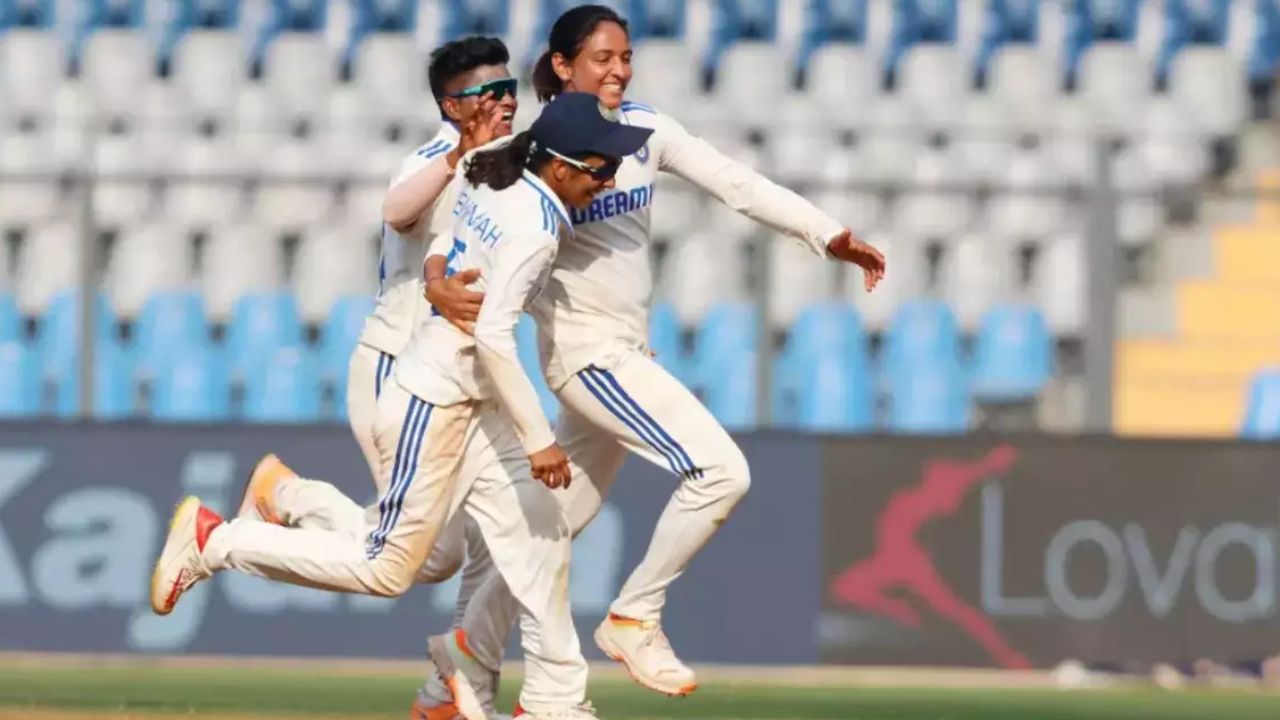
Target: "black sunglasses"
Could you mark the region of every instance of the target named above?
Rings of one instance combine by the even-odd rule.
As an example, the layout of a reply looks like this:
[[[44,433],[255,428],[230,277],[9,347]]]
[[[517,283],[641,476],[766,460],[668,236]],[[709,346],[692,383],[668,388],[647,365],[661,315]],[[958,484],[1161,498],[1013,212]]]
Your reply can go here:
[[[600,166],[594,166],[582,161],[567,157],[548,148],[547,152],[569,165],[589,175],[595,181],[606,181],[615,177],[621,163],[621,158],[602,158],[605,162]]]
[[[514,78],[500,78],[466,88],[456,93],[451,94],[446,97],[458,99],[469,97],[481,97],[488,93],[492,93],[492,100],[499,101],[509,95],[516,96],[518,81]]]

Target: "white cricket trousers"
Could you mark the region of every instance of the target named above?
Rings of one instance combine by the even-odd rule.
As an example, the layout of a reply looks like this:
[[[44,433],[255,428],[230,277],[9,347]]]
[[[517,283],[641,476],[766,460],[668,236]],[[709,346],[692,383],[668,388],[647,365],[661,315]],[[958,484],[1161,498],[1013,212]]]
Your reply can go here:
[[[395,356],[360,342],[352,353],[348,370],[347,410],[351,430],[370,468],[378,498],[385,494],[386,486],[379,470],[381,463],[375,440],[379,398],[384,388],[394,384]],[[468,515],[459,512],[448,522],[419,577],[419,582],[434,583],[450,578],[466,560],[465,568],[459,592],[459,603],[455,626],[460,626],[463,607],[479,586],[494,569],[480,532]],[[329,483],[299,479],[279,488],[276,508],[284,524],[298,527],[341,528],[359,529],[364,523],[364,507],[349,502],[345,495]]]
[[[611,605],[611,613],[642,620],[660,620],[668,588],[723,523],[750,486],[747,460],[730,436],[693,393],[645,353],[636,350],[585,369],[555,392],[563,407],[556,438],[571,460],[572,481],[569,490],[556,493],[574,536],[598,514],[628,450],[676,474],[682,481],[659,519],[648,550]],[[500,668],[507,635],[517,619],[519,607],[499,578],[490,576],[475,593],[461,615],[475,657],[492,670]]]
[[[325,494],[314,491],[327,483],[313,480],[285,482],[277,500],[301,489],[307,498],[328,497],[329,508],[308,508],[309,514],[329,519],[308,527],[287,527],[238,518],[214,530],[203,553],[211,570],[233,569],[281,581],[323,589],[386,596],[399,596],[417,580],[440,582],[457,570],[461,545],[438,555],[445,562],[432,571],[426,562],[453,508],[461,509],[478,527],[496,568],[517,599],[527,671],[520,702],[527,708],[561,707],[585,700],[587,665],[582,657],[568,602],[569,531],[552,492],[531,478],[528,461],[509,421],[495,403],[466,403],[439,408],[419,399],[391,380],[379,400],[376,439],[380,458],[379,485],[386,488],[378,504],[368,509],[359,525],[351,526],[355,503],[331,486]]]

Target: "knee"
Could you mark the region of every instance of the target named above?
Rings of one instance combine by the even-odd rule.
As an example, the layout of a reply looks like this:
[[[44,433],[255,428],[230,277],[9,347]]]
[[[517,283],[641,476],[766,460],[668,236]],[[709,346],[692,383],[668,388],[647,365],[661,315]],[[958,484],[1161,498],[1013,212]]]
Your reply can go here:
[[[744,455],[735,443],[729,442],[720,449],[714,462],[703,467],[700,473],[693,478],[687,479],[685,484],[693,487],[710,502],[726,503],[730,506],[735,505],[747,492],[751,483],[750,470]]]
[[[726,450],[723,467],[723,477],[722,481],[724,494],[735,503],[747,493],[751,485],[750,468],[742,451],[735,444]]]

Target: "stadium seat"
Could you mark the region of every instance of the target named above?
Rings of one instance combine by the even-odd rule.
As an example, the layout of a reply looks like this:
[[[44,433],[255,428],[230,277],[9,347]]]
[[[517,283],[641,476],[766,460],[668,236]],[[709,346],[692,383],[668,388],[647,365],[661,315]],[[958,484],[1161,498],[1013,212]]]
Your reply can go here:
[[[71,362],[73,358],[79,356],[82,337],[81,331],[80,296],[79,291],[67,291],[54,296],[41,316],[37,325],[36,345],[41,366],[48,373],[53,373],[60,363]],[[115,319],[104,296],[100,294],[96,298],[96,303],[94,311],[98,343],[104,343],[115,339]]]
[[[784,112],[800,103],[802,99],[791,87],[790,63],[779,47],[770,42],[738,42],[725,49],[715,69],[715,84],[709,101],[720,116],[736,119],[738,123],[756,124],[768,129],[770,115]],[[772,108],[770,112],[763,112],[767,106]]]
[[[888,429],[896,433],[937,435],[962,433],[967,429],[970,415],[970,399],[963,372],[957,362],[931,362],[910,368],[909,372],[892,372],[889,383],[889,406]]]
[[[319,420],[321,395],[320,377],[314,361],[306,348],[299,345],[275,344],[260,356],[261,364],[254,366],[246,377],[243,419],[257,423],[304,423]]]
[[[735,238],[731,240],[719,232],[713,233],[694,233],[673,246],[666,267],[670,268],[666,278],[667,291],[663,294],[672,301],[682,323],[689,326],[697,325],[713,304],[722,301],[740,299],[743,294],[741,282],[745,265],[743,244]]]
[[[16,29],[0,33],[0,88],[4,88],[7,111],[17,119],[29,119],[47,127],[51,126],[58,96],[49,90],[63,85],[67,65],[66,52],[59,34],[42,30]]]
[[[202,267],[201,284],[208,316],[213,322],[224,322],[230,318],[237,300],[245,295],[277,291],[283,287],[283,249],[275,239],[254,225],[245,223],[217,228],[206,242]]]
[[[1056,72],[1052,59],[1035,47],[1021,46],[1007,46],[1000,49],[991,62],[987,77],[988,92],[1009,115],[1010,122],[1016,127],[1025,131],[1041,131],[1051,119],[1058,100],[1062,77]]]
[[[107,339],[97,343],[93,350],[94,376],[92,417],[96,420],[117,420],[132,416],[136,410],[134,383],[128,355],[115,339]],[[76,353],[65,357],[53,365],[53,381],[56,388],[55,413],[58,417],[66,419],[77,417],[81,410],[81,379],[80,354]]]
[[[949,306],[939,300],[917,299],[903,304],[896,313],[886,335],[882,365],[891,387],[898,387],[894,384],[900,376],[909,376],[924,367],[960,366],[960,334],[956,318]]]
[[[42,385],[37,357],[26,345],[14,340],[0,341],[0,418],[22,418],[37,415],[40,411]]]
[[[254,216],[262,226],[280,232],[299,233],[306,227],[331,219],[329,216],[336,204],[334,184],[329,168],[314,143],[302,140],[284,140],[273,144],[263,169],[265,177],[254,195]]]
[[[682,238],[700,229],[705,215],[704,209],[712,200],[685,181],[666,172],[658,175],[656,194],[663,207],[663,211],[651,213],[650,232],[656,238]]]
[[[274,108],[288,124],[300,122],[315,123],[322,113],[325,101],[337,80],[337,61],[321,34],[306,32],[285,32],[270,42],[263,65],[263,83]]]
[[[1189,187],[1199,182],[1211,171],[1211,154],[1205,139],[1210,134],[1195,118],[1194,112],[1167,97],[1152,100],[1147,106],[1144,130],[1137,146],[1136,153],[1151,174],[1151,183],[1157,187]]]
[[[81,81],[88,94],[92,109],[99,121],[104,123],[119,118],[136,120],[146,99],[144,93],[155,75],[156,55],[147,35],[132,29],[112,29],[93,32],[86,41],[82,57]]]
[[[205,350],[210,344],[210,337],[204,314],[203,300],[197,292],[166,291],[158,293],[148,298],[135,325],[132,343],[136,369],[141,379],[152,380],[163,375],[169,365],[181,354]]]
[[[48,177],[50,172],[60,170],[62,164],[57,158],[55,140],[51,132],[36,131],[24,133],[0,133],[0,176],[32,176],[32,181],[6,183],[0,195],[0,227],[19,227],[43,224],[56,218],[63,199],[63,192],[56,177]]]
[[[992,308],[984,317],[976,338],[972,379],[972,390],[976,399],[983,401],[1012,401],[1032,399],[1044,388],[1052,372],[1053,343],[1043,316],[1035,306],[1007,304]]]
[[[1157,65],[1157,75],[1162,83],[1168,78],[1174,60],[1180,53],[1190,50],[1189,46],[1225,46],[1228,37],[1232,0],[1165,0],[1164,5],[1164,35]]]
[[[243,296],[235,304],[232,318],[227,330],[226,344],[227,360],[234,379],[248,379],[261,374],[259,369],[272,358],[278,349],[299,346],[303,343],[303,334],[295,300],[289,293],[261,293]]]
[[[1085,272],[1084,240],[1078,235],[1068,233],[1052,240],[1047,246],[1037,274],[1033,279],[1038,288],[1038,304],[1044,311],[1049,327],[1056,336],[1078,336],[1082,329],[1087,315],[1087,280]]]
[[[1000,153],[1003,167],[1001,177],[997,179],[997,190],[988,203],[984,227],[998,238],[1019,241],[1042,240],[1060,229],[1065,211],[1063,191],[1065,186],[1060,177],[1052,156],[1040,147],[1017,147],[1006,153]]]
[[[954,147],[929,149],[921,153],[917,159],[911,184],[899,199],[896,213],[897,221],[895,225],[898,232],[913,237],[924,239],[941,239],[946,238],[966,228],[973,219],[974,203],[966,165]]]
[[[1119,241],[1125,245],[1133,246],[1151,241],[1159,230],[1164,216],[1164,206],[1158,194],[1160,187],[1152,169],[1140,149],[1131,147],[1120,151],[1114,156],[1112,165],[1114,186],[1119,192],[1117,207],[1116,227]]]
[[[230,123],[236,99],[247,77],[247,53],[240,34],[227,30],[206,29],[189,32],[177,43],[172,59],[170,81],[177,89],[194,121],[217,120],[224,124]]]
[[[962,107],[970,82],[968,64],[952,45],[917,45],[908,51],[902,61],[898,74],[899,92],[919,116],[924,125],[931,128],[947,128],[954,122],[957,108]]]
[[[186,231],[208,231],[233,224],[245,216],[244,185],[236,176],[244,172],[237,156],[237,150],[228,137],[224,136],[217,139],[191,138],[179,148],[176,169],[182,179],[176,179],[169,183],[166,205],[168,219],[178,229]]]
[[[1249,101],[1244,69],[1225,49],[1217,47],[1193,47],[1182,50],[1173,60],[1168,92],[1179,111],[1192,119],[1196,128],[1204,135],[1218,137],[1234,134],[1249,118]]]
[[[649,314],[649,347],[656,355],[655,360],[680,381],[687,381],[689,374],[688,363],[684,349],[683,336],[684,331],[675,308],[670,302],[659,302],[652,307]]]
[[[779,328],[791,325],[805,307],[832,299],[836,290],[836,268],[807,248],[788,238],[784,239],[778,238],[768,246],[769,259],[767,264],[769,276],[768,293],[768,317],[771,328]]]
[[[655,107],[659,110],[669,112],[674,108],[686,109],[690,103],[688,99],[700,95],[700,80],[697,69],[698,65],[689,47],[685,42],[672,40],[647,40],[636,44],[633,59],[633,80],[627,91],[627,96]],[[522,103],[520,114],[527,114],[529,106]],[[690,118],[681,117],[683,121],[689,122]]]
[[[412,36],[397,34],[378,34],[371,37],[359,48],[353,67],[355,86],[362,101],[387,123],[418,118],[427,105],[429,94],[425,71],[428,64],[416,47]]]
[[[231,391],[225,366],[208,346],[201,344],[182,346],[152,384],[150,410],[150,418],[163,422],[217,422],[229,419]]]
[[[856,432],[870,429],[874,422],[874,397],[866,339],[856,312],[849,305],[825,303],[808,307],[792,327],[784,349],[775,362],[771,404],[773,423],[783,426],[816,431]]]
[[[885,56],[885,68],[889,74],[898,74],[905,57],[923,45],[930,45],[942,47],[954,45],[957,39],[958,14],[956,0],[899,0],[893,3],[893,23],[890,44]],[[949,68],[943,75],[949,77],[954,74]]]
[[[161,223],[154,223],[142,226],[125,228],[117,237],[116,243],[108,262],[105,284],[112,307],[117,316],[128,319],[137,317],[152,297],[158,293],[178,291],[190,287],[193,262],[193,247],[186,236]]]
[[[798,66],[803,69],[807,77],[812,77],[813,63],[816,56],[831,48],[843,47],[852,49],[867,43],[868,9],[866,0],[816,0],[806,4]]]
[[[20,246],[14,274],[14,294],[20,309],[25,315],[36,315],[42,313],[59,294],[80,286],[80,260],[82,256],[83,240],[80,228],[65,222],[58,222],[34,229]]]
[[[5,343],[21,340],[23,335],[22,320],[13,296],[7,293],[0,292],[0,341]]]
[[[355,0],[351,9],[354,13],[354,18],[350,23],[349,37],[346,41],[342,61],[343,68],[353,66],[357,56],[365,46],[389,35],[398,36],[408,40],[417,27],[419,10],[419,0]],[[408,68],[422,68],[422,63],[414,62]]]
[[[373,311],[376,303],[371,295],[341,297],[334,304],[324,325],[321,348],[321,372],[323,377],[331,381],[340,380],[345,385],[345,378],[350,360],[364,326],[366,320]]]
[[[321,323],[327,316],[341,297],[371,295],[377,290],[378,264],[370,230],[371,222],[349,224],[329,224],[312,229],[300,242],[295,259],[293,285],[302,319],[309,324]]]
[[[873,292],[866,292],[864,281],[865,272],[857,266],[846,266],[843,288],[846,299],[856,307],[867,329],[873,331],[886,329],[896,314],[900,305],[924,292],[927,278],[923,261],[923,247],[912,238],[896,238],[892,240],[883,232],[862,238],[881,251],[892,270],[888,272]]]
[[[701,391],[706,405],[719,421],[728,429],[747,429],[755,426],[757,421],[759,317],[756,308],[746,304],[726,304],[712,307],[699,327],[695,344],[694,365],[695,387]]]
[[[148,216],[156,204],[153,177],[157,170],[155,147],[156,139],[138,134],[104,136],[97,140],[93,149],[95,170],[102,176],[93,185],[93,210],[96,223],[99,227],[117,229],[138,223]]]
[[[1252,379],[1249,386],[1246,411],[1240,434],[1242,438],[1253,440],[1280,440],[1280,369],[1268,368],[1257,373]]]
[[[1150,96],[1153,83],[1153,74],[1148,63],[1130,43],[1108,42],[1095,44],[1083,57],[1079,72],[1078,91],[1088,107],[1094,128],[1101,133],[1129,135],[1134,131],[1144,100]]]
[[[939,272],[939,291],[955,314],[960,328],[967,333],[975,330],[982,318],[993,305],[1010,296],[1017,284],[1015,245],[987,235],[976,234],[963,237],[947,245],[942,256]]]
[[[539,355],[536,324],[529,314],[522,314],[516,329],[517,348],[520,361],[525,373],[531,380],[537,392],[545,416],[554,424],[559,415],[559,402],[547,385],[541,367]]]

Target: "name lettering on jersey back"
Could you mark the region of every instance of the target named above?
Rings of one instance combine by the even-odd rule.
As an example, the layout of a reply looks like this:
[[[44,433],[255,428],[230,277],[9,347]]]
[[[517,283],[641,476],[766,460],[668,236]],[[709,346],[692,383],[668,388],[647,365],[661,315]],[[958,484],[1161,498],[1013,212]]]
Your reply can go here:
[[[461,221],[467,228],[471,230],[481,243],[491,248],[495,246],[502,239],[502,232],[490,215],[482,210],[474,200],[469,192],[464,192],[460,195],[452,214]]]
[[[653,199],[655,184],[611,192],[596,197],[586,209],[570,208],[572,224],[576,225],[597,222],[642,209],[650,205]]]

